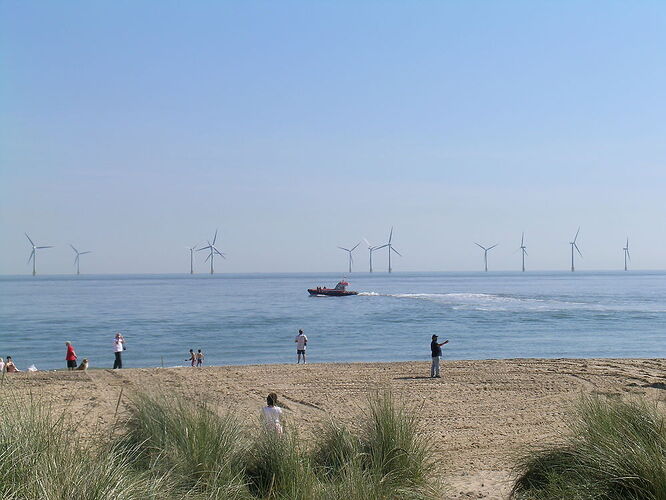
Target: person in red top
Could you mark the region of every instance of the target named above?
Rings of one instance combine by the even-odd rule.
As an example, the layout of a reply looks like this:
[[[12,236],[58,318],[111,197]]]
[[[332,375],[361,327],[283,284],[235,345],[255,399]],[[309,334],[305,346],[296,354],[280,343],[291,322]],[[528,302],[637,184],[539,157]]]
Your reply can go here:
[[[77,365],[77,356],[75,352],[74,348],[71,342],[67,341],[65,343],[67,347],[66,359],[68,371],[69,370],[71,371],[76,369]]]

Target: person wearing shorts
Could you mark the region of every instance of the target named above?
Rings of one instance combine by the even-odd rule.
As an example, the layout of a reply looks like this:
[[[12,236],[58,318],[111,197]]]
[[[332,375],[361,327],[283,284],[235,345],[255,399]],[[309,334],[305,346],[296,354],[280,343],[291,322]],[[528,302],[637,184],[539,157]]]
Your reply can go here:
[[[295,343],[297,344],[297,364],[300,364],[301,356],[303,360],[303,364],[306,364],[306,356],[307,336],[305,336],[302,329],[299,329],[299,332],[295,339]]]
[[[77,356],[74,349],[73,345],[70,341],[66,341],[65,344],[67,348],[66,357],[66,361],[67,367],[69,371],[75,370],[77,367]]]

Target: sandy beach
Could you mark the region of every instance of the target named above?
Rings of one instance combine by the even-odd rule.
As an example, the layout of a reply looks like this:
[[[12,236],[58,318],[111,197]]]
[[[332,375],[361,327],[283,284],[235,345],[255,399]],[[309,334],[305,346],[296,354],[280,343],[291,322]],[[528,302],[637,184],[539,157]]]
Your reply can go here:
[[[1,392],[16,398],[29,397],[45,400],[68,412],[79,422],[81,433],[109,432],[122,389],[119,415],[125,411],[128,394],[136,390],[163,390],[207,402],[221,412],[232,411],[254,425],[267,392],[275,391],[286,407],[288,419],[305,436],[311,435],[321,421],[332,418],[352,424],[363,409],[368,395],[374,390],[389,388],[419,414],[425,430],[434,440],[440,478],[450,487],[441,498],[472,498],[505,499],[509,491],[512,456],[526,445],[557,441],[565,430],[564,419],[580,394],[639,395],[666,405],[666,359],[513,359],[474,361],[443,361],[443,379],[427,378],[429,365],[422,362],[236,366],[194,368],[92,370],[85,372],[45,372],[10,374],[5,377]]]

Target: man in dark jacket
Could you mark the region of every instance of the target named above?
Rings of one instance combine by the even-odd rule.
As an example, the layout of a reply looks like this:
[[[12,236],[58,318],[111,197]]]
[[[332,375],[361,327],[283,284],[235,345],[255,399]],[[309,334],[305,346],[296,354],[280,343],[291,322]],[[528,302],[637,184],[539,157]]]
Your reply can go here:
[[[441,343],[437,343],[438,335],[432,335],[431,348],[432,361],[430,374],[431,378],[440,378],[440,358],[442,354],[441,346],[448,343],[448,339]]]

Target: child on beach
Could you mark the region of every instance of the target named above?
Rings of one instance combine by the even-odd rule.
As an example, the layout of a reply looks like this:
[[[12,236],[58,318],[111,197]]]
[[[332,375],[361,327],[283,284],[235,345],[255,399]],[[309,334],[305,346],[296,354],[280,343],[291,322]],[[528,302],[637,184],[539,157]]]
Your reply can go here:
[[[204,354],[201,349],[198,349],[196,356],[196,365],[197,367],[201,367],[203,365],[204,357],[205,357]]]
[[[280,435],[283,433],[283,429],[280,420],[283,410],[277,404],[277,400],[278,398],[276,393],[270,393],[267,397],[267,406],[262,409],[262,413],[267,430],[273,431]]]
[[[194,367],[196,363],[197,357],[196,359],[196,355],[193,350],[194,349],[189,349],[190,357],[185,360],[191,362],[191,366]]]

